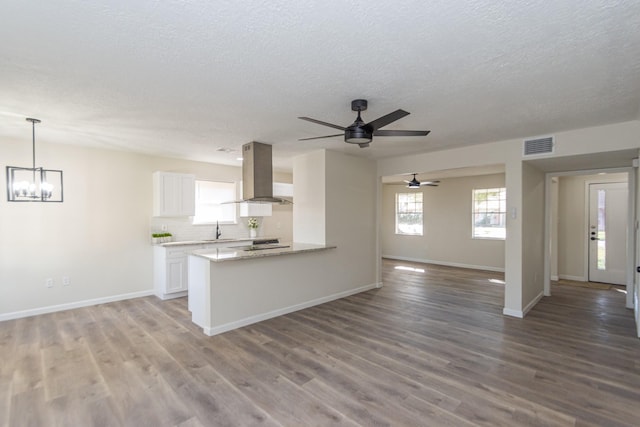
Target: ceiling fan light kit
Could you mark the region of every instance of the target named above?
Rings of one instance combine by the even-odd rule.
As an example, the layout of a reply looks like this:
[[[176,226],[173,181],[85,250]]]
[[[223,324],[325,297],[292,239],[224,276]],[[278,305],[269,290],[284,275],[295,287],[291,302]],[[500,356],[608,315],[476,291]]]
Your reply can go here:
[[[408,181],[409,180],[404,180],[404,182],[408,184],[407,185],[406,187],[412,189],[417,189],[422,187],[420,186],[430,186],[437,187],[440,182],[439,180],[425,181],[422,182],[418,181],[416,177],[417,173],[414,173],[413,176],[412,180]]]
[[[345,132],[345,142],[349,143],[360,144],[364,144],[362,143],[368,144],[372,139],[372,135],[365,130],[360,128],[355,128],[353,129],[347,129]]]
[[[368,106],[367,100],[361,99],[356,99],[351,102],[351,109],[357,112],[357,118],[350,126],[344,127],[330,123],[307,117],[297,117],[300,119],[341,130],[344,132],[344,140],[348,143],[356,144],[361,148],[369,147],[370,143],[373,139],[373,136],[426,136],[430,131],[379,130],[379,129],[409,114],[408,112],[400,109],[367,123],[364,122],[361,117],[361,112],[366,110]],[[318,137],[304,138],[299,140],[310,140],[336,137],[343,134],[337,134]]]

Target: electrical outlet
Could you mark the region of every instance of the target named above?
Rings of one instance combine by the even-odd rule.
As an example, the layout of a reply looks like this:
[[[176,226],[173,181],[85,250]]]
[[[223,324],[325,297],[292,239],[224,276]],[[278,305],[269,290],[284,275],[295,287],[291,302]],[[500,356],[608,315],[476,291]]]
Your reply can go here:
[[[167,225],[166,224],[162,224],[164,225],[161,225],[161,231],[167,231],[168,229]]]
[[[54,280],[51,278],[47,278],[45,281],[45,286],[48,288],[52,288],[54,285]]]
[[[63,286],[70,286],[70,278],[67,276],[63,276],[62,278],[62,282]]]

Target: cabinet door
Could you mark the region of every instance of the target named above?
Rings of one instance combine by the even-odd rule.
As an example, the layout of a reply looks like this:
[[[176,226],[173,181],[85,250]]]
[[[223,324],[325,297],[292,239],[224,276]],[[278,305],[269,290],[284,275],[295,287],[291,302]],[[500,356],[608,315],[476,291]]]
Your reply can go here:
[[[175,176],[171,174],[159,173],[155,178],[157,187],[155,197],[157,197],[156,205],[157,209],[156,215],[161,216],[171,216],[176,214],[179,210],[178,200],[176,196],[179,189],[177,184],[179,184]]]
[[[182,257],[178,258],[167,258],[167,272],[166,293],[178,292],[187,290],[187,261],[186,257]]]
[[[195,177],[192,175],[182,175],[179,177],[180,195],[180,205],[179,210],[180,216],[195,216]]]
[[[186,174],[182,174],[163,172],[154,172],[154,216],[167,217],[194,216],[195,212],[195,176]]]

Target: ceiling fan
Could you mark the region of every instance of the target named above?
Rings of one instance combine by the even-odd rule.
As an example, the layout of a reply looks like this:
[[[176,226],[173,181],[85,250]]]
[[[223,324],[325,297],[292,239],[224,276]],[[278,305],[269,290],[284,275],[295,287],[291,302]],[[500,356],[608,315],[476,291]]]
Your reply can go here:
[[[339,134],[299,139],[300,141],[335,137],[343,135],[345,142],[349,143],[358,144],[360,148],[368,147],[374,136],[427,136],[431,131],[391,130],[381,130],[379,129],[410,114],[404,110],[400,109],[367,123],[364,122],[361,117],[361,112],[366,110],[368,104],[367,100],[361,99],[356,99],[351,102],[351,109],[357,112],[357,117],[353,124],[346,127],[341,126],[306,117],[297,117],[300,119],[326,126],[341,130],[343,133]]]
[[[413,178],[411,181],[405,180],[403,181],[408,184],[407,187],[410,188],[419,188],[422,186],[432,186],[437,187],[440,182],[439,180],[427,181],[425,181],[421,182],[416,179],[416,173],[413,174]]]

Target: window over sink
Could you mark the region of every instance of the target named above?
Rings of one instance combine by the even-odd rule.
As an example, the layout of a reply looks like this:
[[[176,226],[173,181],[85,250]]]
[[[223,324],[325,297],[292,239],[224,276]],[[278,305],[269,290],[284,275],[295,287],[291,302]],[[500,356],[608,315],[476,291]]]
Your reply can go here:
[[[192,220],[192,224],[214,224],[217,222],[221,224],[233,224],[237,223],[237,205],[234,203],[222,204],[222,203],[236,200],[236,182],[224,182],[195,180],[195,215]]]

